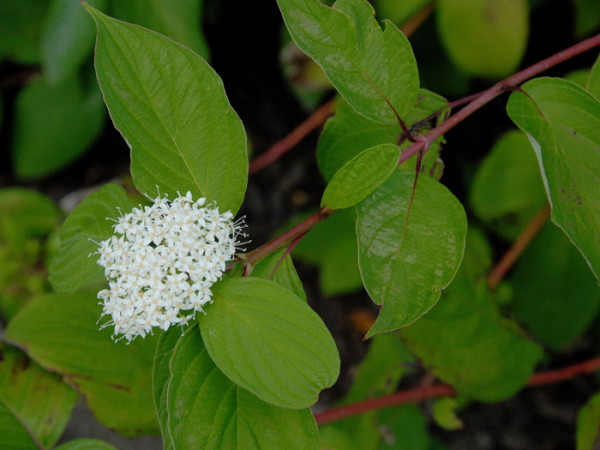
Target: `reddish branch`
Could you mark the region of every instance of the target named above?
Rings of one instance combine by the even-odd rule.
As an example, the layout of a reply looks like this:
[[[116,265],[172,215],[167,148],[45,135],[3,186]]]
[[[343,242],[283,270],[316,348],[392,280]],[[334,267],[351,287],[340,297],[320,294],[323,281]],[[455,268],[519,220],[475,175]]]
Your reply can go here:
[[[315,414],[316,423],[320,425],[331,422],[370,411],[403,404],[419,402],[420,401],[447,396],[454,396],[456,393],[452,386],[441,384],[431,386],[421,387],[399,392],[389,395],[331,409],[322,413]],[[589,374],[600,370],[600,356],[574,365],[558,369],[536,373],[532,376],[527,384],[529,386],[537,386],[550,384],[571,379],[582,374]]]
[[[308,118],[289,134],[251,162],[249,166],[249,174],[251,175],[266,167],[279,158],[289,150],[299,143],[302,139],[324,123],[325,121],[333,112],[335,99],[332,99],[313,112]]]
[[[488,279],[488,285],[491,290],[495,290],[498,286],[506,274],[522,254],[544,225],[549,217],[551,212],[550,206],[546,205],[533,219],[514,242],[489,274]]]

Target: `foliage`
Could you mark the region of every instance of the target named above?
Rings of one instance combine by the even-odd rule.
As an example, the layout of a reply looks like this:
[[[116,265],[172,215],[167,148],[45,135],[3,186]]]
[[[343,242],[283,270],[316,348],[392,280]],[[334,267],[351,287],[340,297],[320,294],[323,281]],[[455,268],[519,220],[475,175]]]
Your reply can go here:
[[[0,5],[0,59],[30,68],[6,110],[14,108],[9,124],[13,172],[21,180],[46,180],[88,151],[110,123],[119,131],[131,151],[131,183],[111,182],[95,189],[64,217],[53,200],[29,188],[0,189],[0,316],[3,324],[0,352],[0,435],[10,448],[114,448],[96,439],[59,440],[80,394],[99,422],[128,437],[160,433],[166,449],[225,448],[381,449],[390,448],[431,449],[440,445],[428,431],[431,421],[450,431],[462,428],[461,408],[470,402],[497,402],[513,397],[534,380],[536,369],[583,338],[599,314],[600,234],[600,61],[566,78],[535,77],[561,58],[538,64],[474,96],[451,102],[436,92],[447,92],[426,61],[419,68],[406,26],[435,9],[435,16],[422,28],[435,37],[436,70],[461,92],[474,76],[489,82],[516,72],[528,43],[530,14],[540,2],[476,0],[407,1],[367,0],[276,0],[291,40],[309,57],[319,86],[339,93],[316,147],[316,162],[326,184],[317,212],[292,220],[284,232],[247,253],[243,219],[231,220],[244,206],[249,174],[247,132],[229,101],[223,81],[206,60],[210,51],[199,26],[204,4],[199,0],[114,1],[30,0]],[[499,136],[478,165],[467,171],[466,196],[443,176],[445,134],[486,103],[509,90],[505,112],[516,127]],[[343,363],[345,343],[305,288],[290,256],[317,266],[321,291],[327,298],[355,292],[361,303],[360,335],[371,342],[353,377]],[[142,256],[132,262],[152,269],[152,253],[183,246],[159,280],[140,284],[126,266],[115,272],[98,262],[103,244],[113,252],[125,251],[119,240],[138,246]],[[171,315],[167,325],[144,323],[148,330],[129,343],[115,338],[113,328],[118,314],[136,315],[143,306]],[[399,384],[406,387],[425,371],[421,394],[432,384],[445,396],[426,408],[392,402]],[[582,408],[575,433],[578,449],[592,448],[598,437],[598,395]],[[160,228],[169,208],[134,207],[142,196],[167,206],[179,195],[191,199],[177,211],[178,237]],[[213,301],[190,314],[161,288],[168,284],[190,296],[210,288]],[[598,30],[600,13],[592,2],[575,1],[577,36]],[[311,412],[322,391],[333,386],[341,373],[352,383],[346,394],[322,398],[321,405],[341,414],[335,423],[325,424],[328,415]],[[162,210],[152,221],[165,236],[118,231],[128,214],[150,215]],[[194,251],[206,257],[195,260],[178,239],[182,232],[200,224]],[[206,241],[226,242],[216,229],[226,229],[236,255],[230,262]],[[220,269],[198,282],[185,267],[214,260]],[[124,298],[109,312],[98,303],[110,281],[110,292]],[[552,223],[532,228],[549,205]],[[137,295],[125,298],[114,278]],[[575,46],[561,57],[567,60],[585,49]],[[500,258],[508,246],[520,261]],[[365,401],[375,407],[350,416]],[[600,46],[600,35],[582,46]],[[583,371],[598,370],[593,360]]]

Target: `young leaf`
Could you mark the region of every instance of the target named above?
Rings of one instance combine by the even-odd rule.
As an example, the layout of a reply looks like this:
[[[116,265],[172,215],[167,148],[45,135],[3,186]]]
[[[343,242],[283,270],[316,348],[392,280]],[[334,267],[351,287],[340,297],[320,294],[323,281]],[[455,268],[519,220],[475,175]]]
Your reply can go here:
[[[402,117],[406,116],[414,103],[419,85],[417,66],[408,40],[390,21],[385,22],[385,31],[381,29],[374,17],[374,10],[366,0],[338,0],[333,7],[329,7],[316,0],[277,0],[290,34],[299,47],[320,65],[334,86],[349,104],[359,113],[375,121],[391,124],[399,123],[394,110]]]
[[[586,91],[573,83],[561,79],[539,78],[526,83],[522,87],[525,93],[517,92],[511,94],[507,106],[508,115],[528,136],[537,156],[546,189],[552,208],[552,219],[569,237],[586,259],[597,279],[600,275],[600,248],[597,244],[600,233],[600,199],[598,192],[600,173],[600,102]]]
[[[577,450],[595,450],[599,441],[600,419],[600,393],[596,393],[580,411],[578,415],[577,422],[576,438]]]
[[[527,0],[440,0],[438,4],[437,21],[441,38],[453,62],[462,70],[473,75],[494,78],[499,78],[509,74],[516,69],[524,54],[528,36],[528,7]]]
[[[102,424],[130,436],[157,432],[158,426],[152,402],[151,385],[151,369],[156,340],[150,336],[136,340],[128,345],[112,342],[110,329],[99,331],[97,325],[102,309],[99,305],[95,293],[86,292],[74,295],[54,294],[41,297],[27,304],[11,321],[6,330],[6,339],[23,348],[32,359],[48,370],[59,373],[71,385],[84,395],[88,406]]]
[[[50,6],[41,43],[42,63],[45,75],[51,84],[61,81],[75,74],[79,68],[88,58],[91,54],[93,49],[95,36],[95,27],[93,21],[86,13],[79,3],[71,0],[53,0]],[[90,4],[99,10],[105,10],[108,4],[108,0],[89,0]]]
[[[490,249],[481,234],[469,233],[467,249],[461,269],[438,305],[417,322],[401,331],[406,344],[436,376],[453,386],[459,394],[483,401],[499,401],[515,394],[525,385],[543,354],[542,349],[532,341],[523,337],[522,333],[514,323],[502,318],[497,310],[486,282],[485,276],[490,266]]]
[[[78,398],[77,393],[62,382],[58,376],[47,372],[20,352],[9,346],[3,344],[0,348],[0,410],[6,409],[13,418],[17,420],[27,433],[44,448],[52,447],[59,439],[70,417],[72,409]],[[7,448],[23,448],[15,443],[6,442],[2,433],[2,447]],[[0,423],[7,423],[0,418]]]
[[[400,148],[394,144],[383,144],[365,150],[345,164],[334,176],[324,192],[321,202],[321,206],[327,206],[332,209],[341,209],[353,206],[361,201],[387,179],[396,169],[400,155]]]
[[[200,329],[208,352],[219,369],[236,384],[248,390],[267,403],[288,408],[306,408],[316,402],[319,392],[335,382],[339,373],[339,358],[334,341],[321,320],[309,306],[292,292],[276,283],[261,278],[248,277],[244,278],[226,279],[213,287],[214,302],[199,319]]]
[[[9,409],[0,402],[0,434],[2,437],[2,443],[8,448],[28,449],[35,450],[39,448],[39,447],[33,438]]]
[[[355,112],[343,101],[337,109],[335,116],[328,120],[320,137],[317,149],[317,158],[320,170],[326,181],[330,181],[336,172],[354,157],[366,149],[382,144],[397,144],[402,133],[399,124],[382,124],[368,119]],[[420,122],[437,113],[437,121],[441,121],[447,109],[448,102],[438,95],[424,89],[420,89],[417,99],[410,112],[404,120],[414,137],[427,132],[430,124]],[[429,172],[433,167],[439,154],[440,138],[431,145],[422,162],[422,167],[425,172]],[[409,146],[410,142],[405,139],[399,148],[403,149]]]
[[[316,424],[309,409],[297,410],[279,408],[266,403],[230,381],[215,365],[203,343],[198,327],[194,325],[177,342],[169,360],[170,375],[166,389],[166,404],[168,412],[168,425],[174,448],[221,449],[273,449],[288,448],[292,442],[294,448],[305,449],[318,449],[318,438]],[[250,367],[240,364],[245,370]]]
[[[279,263],[286,249],[282,249],[269,255],[263,259],[253,268],[252,275],[254,277],[270,279],[293,292],[300,298],[306,301],[306,294],[304,291],[303,285],[297,273],[293,263],[292,258],[288,255]]]
[[[161,192],[174,196],[178,192],[191,191],[195,198],[203,197],[216,202],[221,210],[237,211],[242,203],[247,181],[248,168],[245,131],[239,118],[231,107],[224,91],[222,81],[208,64],[191,50],[149,30],[108,17],[90,6],[85,6],[96,21],[98,29],[95,60],[98,79],[113,122],[131,147],[131,170],[135,185],[143,193],[154,194],[159,186]]]
[[[559,350],[565,347],[581,334],[592,322],[600,309],[600,291],[584,260],[564,234],[555,226],[548,224],[528,247],[519,260],[511,278],[514,293],[513,300],[516,318],[524,322],[534,336],[555,350]]]
[[[73,292],[90,284],[104,279],[104,269],[96,263],[99,257],[96,253],[98,249],[97,242],[106,239],[112,235],[114,222],[122,212],[128,212],[132,207],[124,189],[115,184],[107,184],[98,191],[90,195],[76,207],[66,219],[61,229],[61,245],[59,250],[51,261],[49,269],[49,280],[56,291],[61,292]]]
[[[462,259],[467,225],[465,213],[460,203],[444,186],[427,176],[419,176],[411,205],[414,179],[414,172],[398,170],[373,193],[357,206],[358,219],[356,227],[359,250],[359,265],[364,285],[373,301],[378,304],[383,304],[383,308],[376,322],[366,336],[369,337],[377,333],[394,330],[412,323],[428,311],[439,299],[441,292],[453,279]]]
[[[13,162],[17,175],[26,178],[36,178],[45,176],[61,168],[83,153],[95,139],[102,129],[105,114],[100,93],[97,87],[93,86],[86,91],[81,80],[74,75],[64,78],[60,83],[52,84],[43,77],[37,78],[20,92],[16,103],[16,107],[12,147]]]
[[[509,240],[514,240],[525,227],[544,206],[547,201],[537,161],[527,138],[520,132],[515,130],[509,132],[500,138],[478,168],[470,190],[470,203],[475,214],[501,236]]]
[[[113,3],[113,10],[116,17],[124,21],[140,25],[162,34],[186,46],[207,60],[209,56],[209,49],[200,30],[201,16],[203,0],[188,0],[184,1],[178,0],[128,0]]]

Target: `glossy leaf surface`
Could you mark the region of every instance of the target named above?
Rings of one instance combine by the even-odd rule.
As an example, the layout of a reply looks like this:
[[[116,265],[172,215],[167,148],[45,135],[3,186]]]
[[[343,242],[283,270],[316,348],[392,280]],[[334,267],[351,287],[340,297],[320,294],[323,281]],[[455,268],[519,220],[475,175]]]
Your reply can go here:
[[[398,146],[393,144],[383,144],[365,150],[350,160],[336,173],[324,192],[321,202],[321,206],[327,206],[332,209],[341,209],[353,206],[361,201],[387,179],[395,171],[400,155],[400,150]]]
[[[359,249],[359,265],[364,285],[372,300],[384,306],[377,320],[367,336],[400,328],[413,322],[427,312],[439,299],[441,292],[454,277],[462,259],[467,225],[465,213],[460,203],[445,187],[427,176],[419,176],[411,206],[414,178],[414,172],[398,170],[372,194],[357,206],[358,218],[356,227]]]
[[[552,209],[552,219],[566,234],[587,260],[597,279],[600,274],[600,247],[597,240],[600,235],[600,197],[597,192],[600,181],[600,102],[585,90],[568,81],[551,78],[538,78],[523,85],[523,90],[528,94],[516,93],[511,94],[507,107],[508,115],[528,136],[537,156]]]
[[[159,417],[167,424],[171,442],[166,444],[166,448],[239,449],[274,449],[285,448],[293,442],[295,448],[318,449],[318,439],[315,421],[309,409],[297,410],[279,408],[268,404],[233,383],[216,367],[203,343],[198,327],[194,326],[180,338],[176,329],[176,345],[172,347],[173,340],[168,333],[161,340],[169,340],[167,345],[159,344],[159,351],[166,350],[162,355],[162,375],[155,377],[155,390],[159,381],[166,411],[159,408]],[[168,374],[163,370],[168,359]]]
[[[416,98],[419,82],[416,64],[408,39],[390,22],[385,22],[385,31],[381,29],[374,17],[374,10],[366,0],[338,0],[333,7],[326,6],[318,0],[277,0],[285,22],[292,37],[301,49],[321,65],[329,79],[343,97],[357,112],[374,121],[391,124],[399,123],[393,109],[403,118],[407,115]]]
[[[316,402],[319,392],[334,383],[339,373],[339,358],[333,338],[319,317],[304,301],[289,290],[272,281],[253,277],[226,279],[213,287],[214,302],[199,319],[200,329],[208,352],[219,369],[236,384],[248,390],[264,401],[277,406],[300,409],[310,406]]]
[[[131,170],[135,185],[143,193],[154,195],[159,187],[161,193],[175,196],[177,192],[191,191],[195,198],[203,197],[216,202],[222,211],[230,210],[235,213],[242,203],[246,186],[248,169],[245,132],[242,123],[229,104],[221,80],[211,67],[195,53],[167,38],[143,28],[113,19],[88,6],[87,7],[97,23],[98,31],[95,62],[99,82],[113,122],[131,148]]]

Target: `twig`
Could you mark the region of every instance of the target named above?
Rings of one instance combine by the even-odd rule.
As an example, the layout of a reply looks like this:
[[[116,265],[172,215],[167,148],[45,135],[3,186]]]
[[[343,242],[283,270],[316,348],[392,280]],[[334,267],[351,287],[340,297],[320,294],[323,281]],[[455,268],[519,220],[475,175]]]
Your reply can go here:
[[[427,142],[431,145],[435,140],[457,125],[483,106],[501,94],[516,87],[527,80],[556,65],[595,47],[600,46],[600,33],[579,43],[555,54],[497,83],[488,89],[477,95],[476,98],[459,111],[451,116],[441,124],[425,135],[415,143],[403,151],[399,163],[399,165],[425,148]]]
[[[251,162],[249,165],[249,174],[251,175],[266,167],[279,158],[296,145],[305,137],[324,123],[327,118],[331,115],[334,109],[335,99],[332,99],[320,107],[315,111],[303,122],[289,134]]]
[[[315,421],[320,425],[370,411],[403,404],[419,402],[423,400],[456,395],[454,387],[444,384],[440,384],[432,386],[415,388],[388,395],[331,409],[322,413],[315,414]],[[589,360],[569,366],[558,369],[536,373],[528,381],[527,386],[541,386],[571,379],[579,375],[592,373],[600,370],[600,356]]]
[[[522,232],[488,275],[488,285],[491,290],[495,290],[513,265],[519,258],[544,225],[549,217],[551,212],[550,206],[546,205],[533,219]]]

